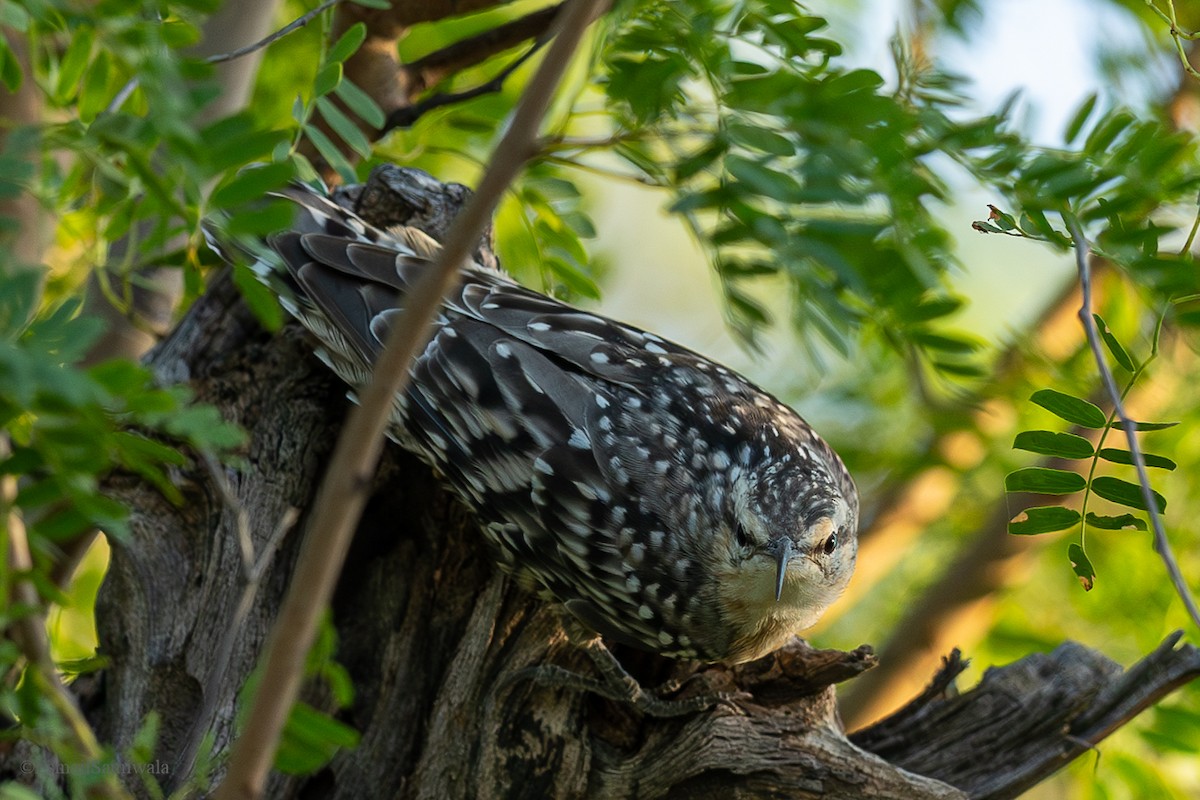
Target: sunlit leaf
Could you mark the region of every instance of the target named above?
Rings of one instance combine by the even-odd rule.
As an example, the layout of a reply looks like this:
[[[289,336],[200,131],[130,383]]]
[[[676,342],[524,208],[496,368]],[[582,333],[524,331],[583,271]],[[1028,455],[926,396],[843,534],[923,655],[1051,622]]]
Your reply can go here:
[[[362,22],[357,22],[346,30],[326,54],[326,62],[331,63],[339,63],[343,62],[356,52],[365,40],[367,33],[366,25]]]
[[[286,774],[300,774],[311,773],[328,763],[340,750],[357,746],[360,736],[355,729],[302,702],[296,702],[290,713],[275,758],[275,768]]]
[[[267,192],[281,187],[294,177],[295,167],[290,160],[266,165],[245,168],[213,194],[212,201],[213,208],[227,208],[264,197]]]
[[[1174,427],[1180,424],[1178,421],[1166,422],[1142,422],[1134,421],[1135,431],[1143,432],[1163,430]],[[1112,427],[1119,430],[1124,428],[1120,420],[1113,419]]]
[[[343,74],[343,65],[340,63],[331,63],[322,68],[317,75],[313,86],[314,96],[320,97],[332,91],[341,82]]]
[[[344,79],[334,88],[334,93],[346,103],[347,108],[373,128],[378,129],[382,128],[386,121],[386,116],[374,99],[349,80]]]
[[[1109,328],[1107,324],[1099,314],[1093,314],[1093,318],[1100,334],[1108,349],[1118,364],[1130,372],[1134,371],[1135,367],[1132,359],[1126,350],[1116,338]]]
[[[1108,476],[1101,476],[1093,479],[1091,485],[1092,492],[1101,497],[1115,503],[1136,509],[1147,510],[1140,485]],[[1166,499],[1156,491],[1150,490],[1160,514],[1165,511]]]
[[[1095,107],[1098,97],[1095,92],[1086,98],[1069,121],[1064,133],[1064,142],[1069,145],[1073,143],[1076,138],[1081,131]]]
[[[66,103],[77,93],[80,81],[88,64],[89,58],[94,41],[94,30],[90,28],[81,28],[74,31],[69,45],[59,64],[55,93],[58,102]]]
[[[341,150],[320,130],[314,126],[310,125],[305,127],[304,132],[324,159],[348,182],[354,181],[356,177],[353,168]]]
[[[1009,473],[1005,478],[1005,489],[1010,492],[1024,492],[1055,495],[1071,494],[1083,490],[1087,485],[1087,480],[1081,475],[1072,471],[1040,467],[1028,467]]]
[[[1016,449],[1052,456],[1071,459],[1090,458],[1095,452],[1092,444],[1086,438],[1070,433],[1060,433],[1038,430],[1018,433],[1012,446]]]
[[[1078,524],[1080,520],[1080,513],[1076,510],[1058,506],[1043,506],[1026,509],[1009,521],[1008,526],[1009,533],[1020,535],[1032,535],[1058,531],[1066,529]]]
[[[1068,557],[1071,562],[1073,569],[1085,591],[1090,591],[1094,586],[1096,575],[1093,565],[1080,545],[1072,543],[1068,547]]]
[[[371,146],[370,142],[360,128],[351,120],[330,100],[326,97],[318,97],[317,105],[323,117],[337,135],[353,150],[363,158],[369,157],[371,152]]]
[[[1067,421],[1085,427],[1098,429],[1106,426],[1107,418],[1101,409],[1091,402],[1051,389],[1043,389],[1032,393],[1031,401]]]
[[[1112,448],[1103,448],[1098,452],[1099,457],[1113,463],[1129,465],[1134,464],[1132,453],[1128,450]],[[1177,466],[1176,462],[1169,458],[1151,453],[1142,453],[1144,464],[1148,467],[1153,467],[1168,470],[1174,470]]]
[[[20,87],[23,79],[23,74],[20,62],[4,37],[0,37],[0,81],[9,92],[15,94]],[[3,3],[0,7],[12,8],[15,4]]]
[[[1108,530],[1132,530],[1147,531],[1147,526],[1145,521],[1131,514],[1112,516],[1098,515],[1089,511],[1085,518],[1086,524],[1097,529]]]

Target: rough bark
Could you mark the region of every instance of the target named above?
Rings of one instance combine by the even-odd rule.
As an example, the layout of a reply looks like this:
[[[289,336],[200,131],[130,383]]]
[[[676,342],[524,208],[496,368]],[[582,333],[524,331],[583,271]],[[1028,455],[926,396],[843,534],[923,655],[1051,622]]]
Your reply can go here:
[[[555,607],[521,592],[497,572],[467,513],[415,459],[392,446],[384,460],[331,611],[340,641],[337,657],[353,678],[357,697],[338,717],[362,733],[362,742],[313,776],[272,778],[269,797],[685,797],[916,798],[1012,797],[1166,692],[1200,672],[1200,653],[1189,647],[1159,650],[1150,668],[1121,675],[1118,666],[1076,645],[1063,646],[1050,661],[1038,656],[992,674],[980,689],[946,701],[940,684],[911,708],[849,742],[841,728],[832,684],[852,677],[875,663],[868,647],[851,653],[812,650],[799,641],[768,658],[735,668],[697,666],[619,649],[615,653],[644,685],[683,680],[680,698],[721,691],[731,698],[689,718],[662,720],[644,717],[622,704],[528,680],[521,670],[549,662],[589,675],[592,665],[564,633]],[[133,477],[115,476],[112,493],[135,509],[131,538],[117,543],[97,611],[103,652],[111,661],[91,710],[103,740],[126,747],[151,709],[162,718],[158,758],[170,765],[170,786],[186,778],[180,757],[207,733],[219,758],[234,733],[235,699],[262,648],[296,556],[298,535],[287,536],[273,558],[247,614],[236,613],[245,575],[234,509],[200,467],[179,472],[187,501],[175,508]],[[182,380],[251,433],[243,464],[227,476],[260,553],[291,506],[304,514],[346,405],[343,388],[310,353],[309,344],[295,325],[273,336],[259,329],[227,279],[219,279],[149,359],[166,380]],[[401,211],[411,222],[454,210],[451,191]],[[438,194],[438,183],[412,181],[419,195]],[[1014,720],[1027,722],[1031,738],[1013,740]],[[320,689],[314,687],[308,701],[328,707]],[[223,642],[229,629],[236,632],[226,657]]]

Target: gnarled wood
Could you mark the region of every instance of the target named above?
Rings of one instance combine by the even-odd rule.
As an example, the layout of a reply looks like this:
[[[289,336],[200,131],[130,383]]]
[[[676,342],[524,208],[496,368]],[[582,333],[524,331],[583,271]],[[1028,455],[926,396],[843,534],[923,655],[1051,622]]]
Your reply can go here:
[[[643,685],[682,680],[681,698],[720,690],[734,697],[690,718],[647,719],[622,704],[532,682],[519,675],[527,667],[548,662],[589,674],[592,665],[564,635],[556,609],[518,590],[497,572],[470,518],[423,464],[390,446],[334,601],[332,615],[340,640],[338,655],[357,687],[354,703],[337,716],[362,733],[362,742],[311,777],[273,776],[269,797],[682,797],[919,798],[1010,797],[1081,750],[1060,732],[1064,724],[1080,741],[1094,741],[1200,669],[1195,649],[1163,647],[1144,670],[1121,674],[1118,667],[1075,644],[991,674],[979,689],[948,701],[933,691],[913,708],[848,741],[838,718],[832,683],[850,678],[875,663],[868,647],[851,653],[813,650],[798,640],[772,656],[734,668],[704,668],[619,649],[616,653]],[[236,618],[244,571],[233,512],[203,468],[179,473],[187,501],[177,509],[136,479],[119,475],[110,482],[112,493],[135,509],[130,539],[114,545],[112,566],[97,608],[102,646],[110,661],[101,706],[93,713],[105,740],[127,746],[151,709],[162,717],[159,753],[176,785],[186,776],[179,758],[200,735],[211,734],[217,756],[228,750],[238,694],[260,652],[294,563],[298,536],[285,537],[247,614]],[[150,361],[169,380],[188,380],[201,399],[215,404],[252,434],[241,468],[228,476],[260,552],[290,506],[306,511],[345,408],[344,390],[316,359],[296,325],[272,336],[259,329],[227,280],[219,278]],[[1011,777],[1010,749],[1027,764],[1039,754],[991,729],[998,709],[1059,737],[1037,765]],[[439,183],[414,179],[420,208],[454,210]],[[230,656],[223,660],[221,642],[231,625],[237,628]],[[318,687],[308,700],[328,706]]]

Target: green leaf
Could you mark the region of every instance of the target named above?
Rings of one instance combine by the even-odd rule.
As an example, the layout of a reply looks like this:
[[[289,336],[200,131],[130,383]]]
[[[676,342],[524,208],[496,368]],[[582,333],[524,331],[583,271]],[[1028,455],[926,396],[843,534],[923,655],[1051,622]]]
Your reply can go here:
[[[1104,341],[1109,351],[1120,366],[1131,372],[1135,371],[1135,366],[1131,357],[1109,328],[1107,324],[1099,314],[1092,314],[1093,318]]]
[[[44,800],[44,796],[40,792],[36,792],[29,788],[21,785],[14,781],[6,781],[0,788],[0,800]],[[37,683],[34,681],[23,681],[31,686]],[[39,698],[41,703],[45,703],[45,698]],[[21,764],[23,765],[32,763],[26,761]]]
[[[109,81],[111,71],[108,53],[102,49],[96,55],[83,77],[78,103],[78,111],[81,122],[90,123],[105,109],[110,101]]]
[[[1081,546],[1073,543],[1068,546],[1068,557],[1071,562],[1073,569],[1085,591],[1089,591],[1093,588],[1096,576],[1094,568]]]
[[[982,365],[977,363],[949,361],[942,359],[934,359],[930,362],[934,368],[948,375],[966,378],[979,378],[991,373]]]
[[[1068,145],[1072,144],[1082,129],[1095,107],[1098,97],[1097,93],[1093,93],[1081,104],[1079,108],[1070,120],[1064,133],[1064,143]]]
[[[905,321],[915,323],[928,321],[950,315],[962,307],[964,303],[964,299],[954,296],[943,295],[926,297],[914,306],[901,308],[899,311]]]
[[[20,87],[23,79],[23,74],[20,63],[15,54],[4,38],[0,36],[0,81],[9,92],[15,94]],[[5,3],[1,7],[12,7],[11,3]]]
[[[1141,432],[1154,431],[1168,429],[1176,426],[1180,424],[1177,420],[1173,422],[1134,422],[1135,430]],[[1118,430],[1123,430],[1123,426],[1120,420],[1114,419],[1111,427]]]
[[[1107,418],[1100,408],[1088,401],[1051,389],[1042,389],[1031,394],[1031,401],[1069,422],[1089,428],[1100,429],[1106,426]]]
[[[318,97],[317,105],[323,117],[337,135],[358,154],[364,158],[370,157],[371,151],[371,144],[363,132],[327,97]]]
[[[224,223],[225,232],[230,236],[247,235],[263,236],[286,228],[294,221],[295,209],[292,204],[279,200],[272,199],[272,201],[260,207],[255,207],[254,213],[234,214]]]
[[[1088,153],[1102,155],[1117,138],[1132,124],[1137,120],[1129,111],[1119,110],[1102,119],[1086,139],[1083,148]]]
[[[257,121],[247,112],[240,112],[207,125],[199,134],[206,147],[205,154],[213,173],[219,173],[231,167],[243,165],[269,156],[279,141],[284,140],[284,132],[276,130],[262,130],[257,128]]]
[[[353,168],[345,156],[322,131],[311,125],[304,127],[305,133],[321,155],[339,174],[348,183],[352,183],[357,179]]]
[[[1021,432],[1015,438],[1013,448],[1046,455],[1072,459],[1090,458],[1095,452],[1092,444],[1086,438],[1070,433],[1056,433],[1042,430]]]
[[[12,28],[23,33],[28,31],[31,19],[29,13],[20,4],[11,2],[0,3],[0,26]],[[0,39],[1,47],[7,39]]]
[[[1024,535],[1034,535],[1063,530],[1078,524],[1080,520],[1080,513],[1076,510],[1058,506],[1043,506],[1026,509],[1008,522],[1008,530],[1009,534]]]
[[[784,157],[794,155],[795,147],[791,140],[779,133],[759,126],[754,126],[741,123],[731,123],[728,127],[729,136],[735,142],[747,147],[758,150],[774,155]]]
[[[40,271],[29,269],[8,272],[0,272],[0,338],[15,338],[27,325],[40,298],[42,282],[42,275]]]
[[[1086,524],[1094,528],[1105,530],[1126,530],[1133,529],[1141,531],[1147,531],[1147,523],[1131,514],[1115,516],[1098,515],[1089,511],[1085,518]]]
[[[340,749],[357,747],[360,735],[355,729],[302,702],[298,702],[292,707],[275,758],[275,767],[286,774],[304,774],[313,772],[328,763]]]
[[[380,129],[384,126],[386,119],[384,112],[370,96],[349,80],[344,79],[334,88],[334,93],[346,104],[347,108],[373,128]]]
[[[326,56],[326,63],[339,63],[343,62],[357,51],[365,40],[367,33],[366,25],[362,22],[357,22],[344,32],[335,44],[331,47]]]
[[[545,259],[545,264],[557,280],[561,281],[568,290],[581,296],[593,299],[600,299],[600,289],[591,278],[572,264],[569,260],[555,257]]]
[[[390,0],[351,0],[354,4],[369,8],[384,10],[391,10],[391,4]]]
[[[54,94],[59,103],[65,104],[74,96],[88,62],[94,40],[94,30],[90,28],[81,28],[73,31],[71,42],[59,64],[59,69]]]
[[[1008,232],[1016,230],[1018,226],[1015,218],[1010,214],[993,205],[989,204],[988,207],[990,211],[989,220],[995,224],[1001,231]]]
[[[916,342],[928,348],[949,353],[967,354],[977,351],[981,345],[978,341],[959,334],[949,335],[917,330],[911,334],[911,338]]]
[[[240,171],[227,183],[214,193],[211,201],[214,208],[229,208],[236,205],[261,198],[268,192],[281,187],[295,175],[295,166],[290,160],[266,165],[248,167]]]
[[[741,184],[754,193],[783,202],[799,202],[801,198],[801,187],[793,177],[787,174],[773,169],[761,163],[731,154],[726,160],[725,165],[727,171]]]
[[[322,68],[318,73],[314,81],[314,96],[320,97],[334,90],[338,84],[342,80],[343,72],[343,66],[339,63],[331,63]]]
[[[1130,465],[1134,463],[1132,453],[1128,450],[1113,448],[1103,448],[1098,452],[1099,457],[1113,463]],[[1176,469],[1177,465],[1172,459],[1166,457],[1148,453],[1142,453],[1145,466],[1163,469],[1170,471]]]
[[[1097,495],[1112,502],[1129,507],[1142,510],[1147,510],[1140,486],[1130,482],[1108,476],[1101,476],[1093,479],[1091,485],[1091,491]],[[1159,513],[1165,512],[1166,500],[1162,495],[1151,489]]]
[[[265,286],[249,267],[239,263],[234,266],[233,279],[250,309],[266,330],[273,332],[281,328],[284,320],[282,309],[275,293]]]
[[[1083,490],[1088,484],[1083,476],[1071,471],[1039,467],[1028,467],[1009,473],[1005,479],[1005,489],[1010,492],[1026,492],[1055,495],[1071,494]]]

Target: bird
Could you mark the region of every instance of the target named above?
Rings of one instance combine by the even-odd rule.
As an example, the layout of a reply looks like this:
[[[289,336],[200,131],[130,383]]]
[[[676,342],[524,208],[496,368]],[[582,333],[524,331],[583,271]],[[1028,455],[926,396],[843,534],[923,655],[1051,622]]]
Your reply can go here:
[[[436,319],[432,338],[411,362],[409,387],[395,398],[388,436],[431,466],[476,515],[500,567],[522,586],[558,602],[577,623],[607,640],[672,658],[735,664],[765,656],[814,623],[850,582],[857,553],[858,496],[853,479],[836,452],[791,408],[738,373],[663,337],[523,287],[499,269],[468,262]],[[318,188],[297,182],[277,192],[299,207],[294,226],[266,237],[270,258],[256,267],[289,312],[317,339],[317,355],[353,389],[364,387],[390,329],[404,312],[406,294],[437,254],[440,244],[414,227],[377,228]]]

